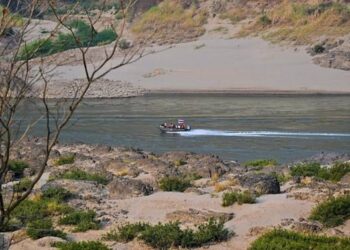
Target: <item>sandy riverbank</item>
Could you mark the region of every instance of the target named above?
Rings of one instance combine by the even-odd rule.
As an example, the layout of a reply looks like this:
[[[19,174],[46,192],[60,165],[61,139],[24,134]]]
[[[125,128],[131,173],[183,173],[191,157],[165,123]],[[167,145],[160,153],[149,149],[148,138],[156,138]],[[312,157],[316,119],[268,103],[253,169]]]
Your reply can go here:
[[[197,41],[177,45],[167,50],[148,56],[137,62],[110,73],[106,78],[112,80],[120,80],[130,82],[155,92],[194,92],[227,91],[241,93],[241,92],[294,93],[350,93],[350,72],[320,67],[314,64],[311,57],[301,48],[282,47],[277,45],[272,45],[258,38],[230,39],[204,37]],[[57,76],[62,80],[69,80],[83,77],[83,71],[82,66],[61,66],[56,70]],[[119,61],[115,58],[114,62]]]

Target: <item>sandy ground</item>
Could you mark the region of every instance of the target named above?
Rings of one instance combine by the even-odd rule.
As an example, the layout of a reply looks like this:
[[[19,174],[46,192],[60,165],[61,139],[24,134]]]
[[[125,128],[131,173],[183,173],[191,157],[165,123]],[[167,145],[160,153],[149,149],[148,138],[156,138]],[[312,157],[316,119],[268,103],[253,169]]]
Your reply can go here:
[[[128,211],[127,217],[130,222],[145,221],[155,223],[166,220],[166,214],[174,211],[187,209],[191,208],[209,210],[219,212],[230,212],[234,213],[234,218],[230,221],[226,223],[226,227],[234,232],[235,236],[228,241],[207,247],[205,249],[221,250],[230,249],[246,249],[256,236],[248,236],[249,229],[253,227],[277,226],[283,218],[292,218],[296,220],[309,214],[314,203],[307,201],[295,200],[286,198],[286,194],[269,195],[265,195],[257,199],[257,204],[250,204],[236,205],[225,208],[220,205],[221,198],[213,198],[208,195],[199,195],[192,193],[158,192],[153,195],[123,200],[114,200],[114,206],[118,209],[124,209]],[[78,233],[72,235],[76,240],[98,240],[108,229],[96,231],[89,231],[85,233]],[[25,250],[48,249],[39,247],[37,242],[33,242],[29,238],[10,248],[11,250]],[[126,244],[119,244],[115,249],[141,249],[136,247],[133,242]]]
[[[134,83],[144,88],[154,91],[221,91],[225,90],[238,91],[284,91],[307,92],[350,92],[350,72],[319,67],[313,63],[311,57],[303,50],[272,45],[258,38],[230,39],[204,37],[198,41],[177,45],[173,48],[148,56],[137,62],[110,73],[107,78],[113,80],[120,80]],[[68,80],[83,77],[83,69],[79,66],[62,66],[57,69],[58,78]],[[151,74],[156,71],[164,73],[161,74]]]

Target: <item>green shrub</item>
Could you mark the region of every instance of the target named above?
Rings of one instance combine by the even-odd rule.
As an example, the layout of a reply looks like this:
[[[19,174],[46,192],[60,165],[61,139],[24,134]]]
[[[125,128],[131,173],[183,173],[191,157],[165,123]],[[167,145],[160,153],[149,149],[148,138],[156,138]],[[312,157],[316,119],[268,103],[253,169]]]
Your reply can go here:
[[[178,166],[176,167],[181,166],[187,164],[187,162],[185,160],[181,159],[177,160],[175,160],[174,162],[175,166]]]
[[[14,188],[14,192],[20,193],[25,192],[29,189],[32,184],[32,180],[28,178],[25,178],[21,179],[18,183],[13,186]]]
[[[333,166],[329,168],[323,167],[318,163],[303,163],[305,164],[300,164],[296,165],[291,168],[291,175],[294,176],[315,176],[315,177],[336,182],[340,180],[346,174],[350,172],[350,163],[337,163],[333,165]]]
[[[127,224],[117,228],[119,229],[117,230],[113,230],[104,235],[103,238],[105,240],[111,240],[121,242],[128,242],[139,236],[141,232],[145,231],[147,227],[150,227],[150,225],[145,223],[135,223],[133,224]]]
[[[119,45],[118,43],[120,49],[125,50],[130,48],[131,47],[131,43],[125,39],[123,39],[119,41]]]
[[[304,249],[325,250],[329,249],[336,250],[350,250],[350,238],[328,237],[324,236],[310,235],[306,235],[299,233],[294,232],[280,229],[276,229],[267,233],[263,235],[253,242],[249,249],[252,250],[264,250],[268,249],[279,250],[287,250]]]
[[[252,204],[256,202],[256,199],[254,195],[248,191],[243,191],[245,192],[227,192],[223,194],[222,199],[222,206],[224,206],[224,207],[232,205],[237,202],[240,205],[245,203],[250,204]]]
[[[190,181],[181,177],[163,177],[159,182],[159,188],[164,191],[169,191],[184,192],[187,188],[191,187],[191,185]]]
[[[63,175],[59,176],[60,178],[67,179],[79,180],[96,181],[97,183],[105,185],[109,183],[108,182],[107,178],[99,174],[91,174],[81,170],[77,169],[73,169],[64,173]]]
[[[271,175],[276,177],[279,183],[281,184],[285,183],[291,179],[291,175],[282,173],[272,172]]]
[[[66,204],[60,203],[56,200],[45,198],[47,199],[31,200],[25,200],[21,202],[19,206],[14,209],[11,215],[11,219],[18,222],[18,226],[24,226],[31,222],[47,218],[47,216],[64,214],[72,212],[73,208],[70,207]]]
[[[44,191],[43,192],[43,198],[47,199],[51,199],[56,200],[60,202],[62,201],[66,201],[68,199],[72,197],[72,193],[65,189],[61,187],[51,187]]]
[[[274,166],[278,165],[278,162],[276,160],[270,159],[258,159],[260,160],[249,161],[244,164],[245,166],[250,167],[248,166],[255,167],[261,167],[261,168],[269,166]]]
[[[61,250],[111,250],[106,245],[98,241],[83,241],[79,242],[57,242],[53,244],[53,246]]]
[[[10,170],[14,172],[16,178],[21,178],[23,175],[24,170],[29,167],[29,164],[24,161],[18,160],[12,160],[8,162],[9,170]]]
[[[93,211],[90,210],[86,211],[74,211],[66,215],[59,220],[59,224],[66,225],[74,225],[76,226],[74,230],[74,231],[79,232],[84,232],[93,229],[99,229],[99,224],[95,219],[96,213]]]
[[[42,238],[47,236],[51,236],[63,238],[67,237],[65,233],[59,230],[54,230],[51,219],[42,219],[31,222],[28,224],[27,231],[28,236],[33,239],[37,239]]]
[[[197,230],[195,231],[191,229],[181,229],[179,222],[173,222],[162,224],[153,225],[142,223],[128,224],[117,229],[119,231],[112,231],[104,236],[104,239],[126,242],[130,241],[136,238],[143,240],[147,244],[158,249],[168,249],[171,247],[176,247],[189,248],[198,247],[211,242],[218,242],[226,240],[232,235],[228,230],[224,228],[224,223],[221,221],[217,221],[211,218],[208,222],[198,226]]]
[[[20,203],[20,205],[13,210],[12,217],[20,222],[22,226],[27,224],[28,222],[42,219],[49,215],[49,214],[46,209],[46,203],[41,201],[24,200],[24,201]]]
[[[57,166],[65,165],[67,164],[71,164],[75,162],[75,156],[73,154],[70,154],[61,156],[56,160],[55,160],[54,164]]]
[[[67,25],[71,27],[74,32],[74,36],[70,33],[59,33],[56,39],[42,39],[31,42],[22,47],[16,60],[25,60],[35,58],[41,56],[46,56],[71,49],[82,47],[94,46],[102,44],[107,44],[112,42],[118,37],[114,30],[110,28],[97,32],[95,29],[85,22],[81,20],[72,20]]]
[[[263,26],[267,26],[271,24],[272,22],[270,18],[265,14],[261,16],[260,16],[258,20],[259,24],[261,24]]]
[[[336,198],[332,198],[322,203],[321,203],[314,208],[311,214],[310,219],[319,221],[323,224],[328,227],[332,227],[340,225],[344,223],[344,221],[350,218],[350,195],[346,195],[348,196],[343,196]]]
[[[318,45],[315,45],[312,49],[313,52],[317,54],[320,54],[324,52],[325,50],[325,48],[320,44],[316,44]]]

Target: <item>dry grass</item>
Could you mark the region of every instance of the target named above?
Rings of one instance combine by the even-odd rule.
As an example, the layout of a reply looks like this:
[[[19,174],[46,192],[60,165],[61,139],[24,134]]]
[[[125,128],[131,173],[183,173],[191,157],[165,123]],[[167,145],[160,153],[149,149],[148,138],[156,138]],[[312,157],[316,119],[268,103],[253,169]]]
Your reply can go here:
[[[297,44],[307,44],[311,43],[316,39],[322,36],[333,37],[339,37],[350,33],[350,6],[345,4],[336,3],[324,4],[295,3],[291,1],[286,0],[265,13],[265,19],[260,16],[257,17],[254,23],[244,26],[238,35],[239,37],[250,35],[258,35],[262,34],[263,38],[272,42],[280,42],[282,41],[293,42]],[[270,20],[270,23],[264,23],[260,20]]]
[[[176,1],[165,0],[165,1],[147,11],[133,24],[132,31],[141,37],[152,37],[152,41],[173,42],[178,42],[185,39],[192,39],[201,35],[206,31],[203,27],[207,20],[207,12],[196,8],[195,6],[185,9]]]

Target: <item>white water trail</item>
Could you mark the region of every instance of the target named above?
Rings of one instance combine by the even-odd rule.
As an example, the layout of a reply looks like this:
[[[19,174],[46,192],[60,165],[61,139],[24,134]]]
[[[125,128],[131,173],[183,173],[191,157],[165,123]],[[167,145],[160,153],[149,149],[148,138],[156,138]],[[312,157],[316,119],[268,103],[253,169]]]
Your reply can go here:
[[[182,136],[192,137],[199,136],[211,136],[234,137],[286,137],[290,138],[307,137],[350,137],[350,133],[331,133],[309,132],[294,132],[272,131],[231,131],[219,130],[199,129],[195,129],[185,132],[171,132],[178,134]]]

